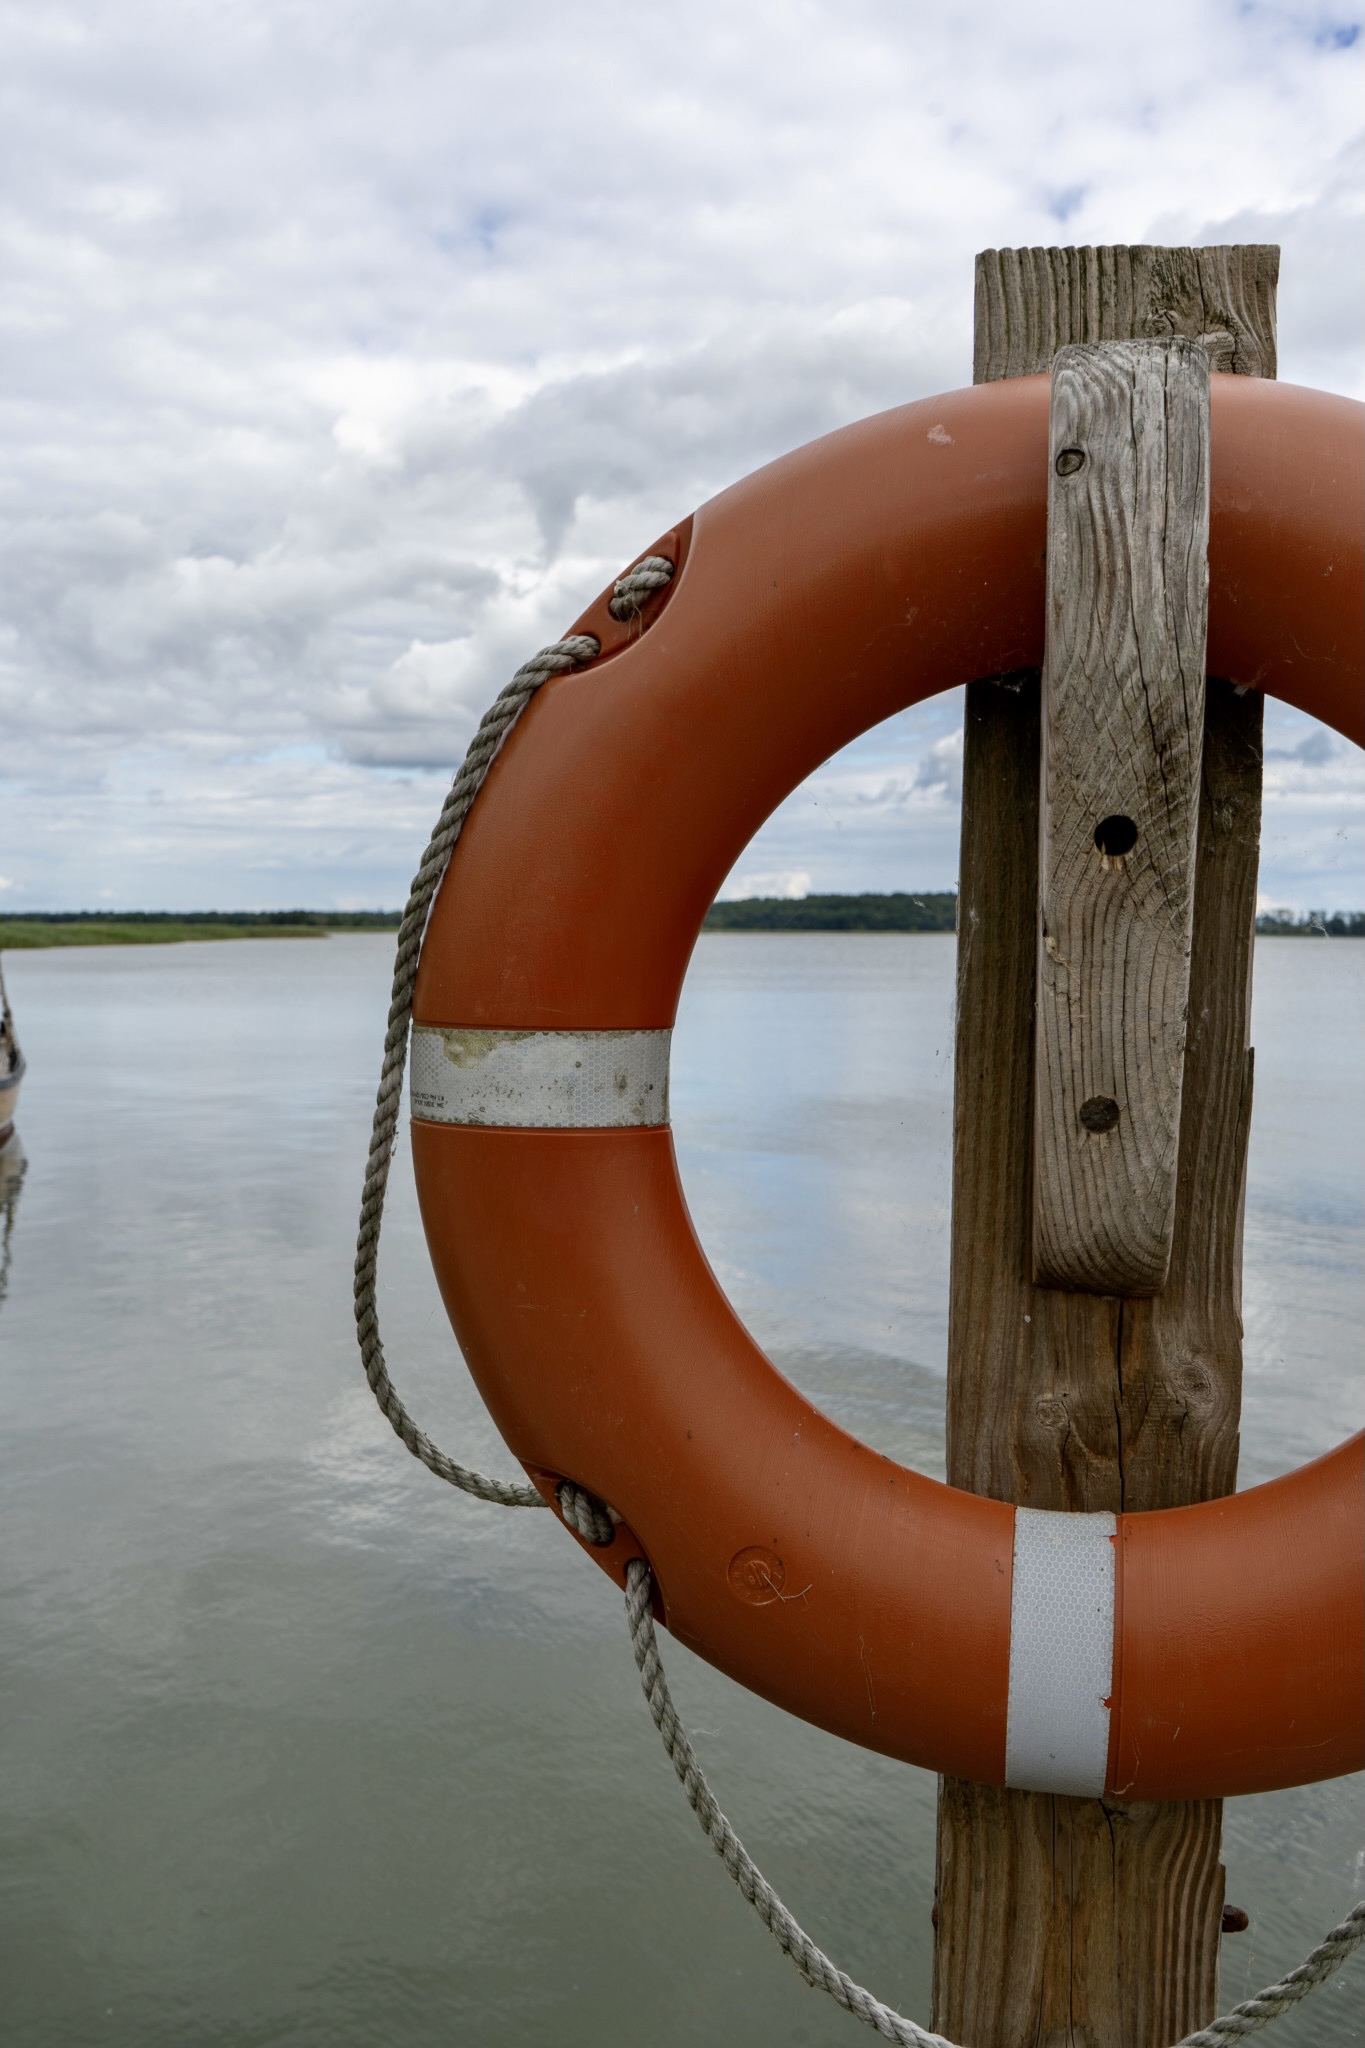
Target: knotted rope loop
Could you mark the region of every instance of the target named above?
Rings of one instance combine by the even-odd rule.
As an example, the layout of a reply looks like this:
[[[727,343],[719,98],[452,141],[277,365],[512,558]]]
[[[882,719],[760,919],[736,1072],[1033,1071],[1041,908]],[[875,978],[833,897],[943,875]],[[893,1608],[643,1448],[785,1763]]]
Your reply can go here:
[[[712,1792],[674,1706],[660,1662],[651,1607],[651,1574],[647,1564],[636,1558],[627,1565],[626,1612],[636,1662],[649,1711],[700,1826],[746,1900],[808,1984],[825,1991],[840,2005],[887,2040],[909,2048],[955,2048],[953,2044],[886,2006],[831,1962],[800,1926],[755,1865]],[[1223,2048],[1269,2023],[1325,1981],[1365,1939],[1365,1902],[1360,1902],[1295,1971],[1176,2044],[1178,2048]]]
[[[612,616],[619,621],[625,622],[638,617],[651,597],[668,584],[675,571],[675,563],[662,556],[646,556],[621,578],[617,580],[609,607]]]
[[[613,1541],[619,1518],[611,1508],[597,1496],[569,1481],[563,1481],[557,1489],[557,1501],[564,1520],[584,1541],[595,1547],[604,1547]]]

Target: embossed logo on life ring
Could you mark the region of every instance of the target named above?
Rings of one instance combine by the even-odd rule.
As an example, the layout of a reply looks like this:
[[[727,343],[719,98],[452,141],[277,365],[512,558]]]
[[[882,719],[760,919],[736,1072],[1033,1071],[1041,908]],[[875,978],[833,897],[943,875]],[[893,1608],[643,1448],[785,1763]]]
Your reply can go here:
[[[765,1605],[779,1598],[785,1585],[786,1573],[783,1561],[774,1551],[762,1546],[750,1546],[736,1553],[728,1568],[728,1579],[731,1590],[740,1599],[750,1604]]]

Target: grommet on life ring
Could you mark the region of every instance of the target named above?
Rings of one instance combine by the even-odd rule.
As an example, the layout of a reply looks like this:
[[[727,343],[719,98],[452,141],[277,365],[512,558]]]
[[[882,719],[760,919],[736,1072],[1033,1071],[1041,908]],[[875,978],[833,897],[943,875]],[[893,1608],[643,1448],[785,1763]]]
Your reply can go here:
[[[668,1040],[691,947],[717,889],[762,820],[821,760],[892,712],[967,680],[1041,665],[1049,382],[998,382],[898,409],[807,446],[722,494],[654,547],[676,570],[636,623],[614,620],[603,598],[573,628],[602,641],[596,661],[545,684],[495,760],[434,906],[417,975],[412,1048],[413,1151],[422,1213],[441,1289],[465,1357],[503,1437],[552,1506],[565,1478],[610,1504],[614,1520],[584,1547],[620,1584],[632,1557],[648,1558],[665,1623],[688,1646],[752,1689],[835,1733],[906,1761],[981,1782],[1138,1800],[1231,1795],[1330,1777],[1364,1762],[1365,1570],[1362,1438],[1277,1482],[1196,1507],[1120,1516],[1033,1512],[945,1487],[874,1453],[817,1412],[764,1358],[726,1302],[690,1225],[667,1124]],[[1362,407],[1277,383],[1213,378],[1209,671],[1270,692],[1362,742]]]

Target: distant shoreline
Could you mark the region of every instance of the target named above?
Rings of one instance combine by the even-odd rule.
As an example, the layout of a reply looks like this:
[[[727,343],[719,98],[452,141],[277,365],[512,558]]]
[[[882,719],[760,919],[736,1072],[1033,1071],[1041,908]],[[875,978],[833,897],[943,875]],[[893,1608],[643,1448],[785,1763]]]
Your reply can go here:
[[[1365,912],[1339,912],[1310,911],[1306,916],[1290,919],[1275,913],[1263,913],[1256,918],[1257,937],[1365,937]]]
[[[36,913],[0,918],[0,950],[159,944],[269,938],[323,938],[333,931],[396,931],[401,921],[400,911],[333,912],[296,909],[282,912],[112,912]]]
[[[0,951],[87,946],[120,946],[272,938],[323,938],[334,932],[396,931],[401,921],[400,911],[293,911],[172,913],[143,911],[35,913],[0,918]],[[956,892],[868,892],[850,895],[814,895],[801,898],[745,898],[713,903],[702,928],[707,933],[835,933],[946,934],[956,931]],[[1365,912],[1311,912],[1299,918],[1264,912],[1256,921],[1257,937],[1365,937]]]

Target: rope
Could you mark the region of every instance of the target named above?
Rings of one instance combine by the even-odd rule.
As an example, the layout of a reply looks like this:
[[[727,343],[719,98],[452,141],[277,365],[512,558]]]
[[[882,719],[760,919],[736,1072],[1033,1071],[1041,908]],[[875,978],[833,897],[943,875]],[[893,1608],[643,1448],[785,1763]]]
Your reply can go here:
[[[954,2048],[941,2036],[929,2032],[884,2005],[830,1961],[809,1938],[758,1869],[716,1799],[698,1763],[689,1738],[675,1710],[659,1659],[651,1606],[651,1574],[648,1565],[636,1558],[627,1565],[626,1610],[636,1662],[649,1711],[677,1776],[702,1829],[744,1897],[808,1984],[827,1992],[837,2003],[887,2039],[906,2048]]]
[[[354,1273],[354,1299],[358,1341],[366,1377],[379,1407],[407,1449],[435,1475],[476,1498],[506,1506],[541,1508],[546,1504],[534,1487],[486,1477],[451,1459],[412,1421],[388,1374],[379,1326],[376,1292],[379,1237],[401,1102],[414,984],[427,915],[470,808],[505,737],[534,694],[549,677],[579,668],[599,652],[599,642],[591,636],[576,636],[550,644],[520,668],[483,717],[448,794],[413,881],[399,930],[386,1036],[361,1205]]]
[[[401,1103],[414,985],[428,913],[471,807],[508,732],[542,684],[552,676],[581,668],[601,651],[597,638],[578,634],[548,645],[519,669],[484,715],[451,787],[414,878],[399,929],[386,1035],[360,1212],[354,1272],[354,1307],[359,1347],[366,1377],[379,1407],[406,1448],[436,1476],[479,1499],[506,1506],[540,1508],[546,1505],[536,1488],[487,1477],[450,1458],[414,1423],[389,1376],[380,1333],[377,1303],[378,1244]],[[637,618],[650,598],[670,581],[675,565],[663,557],[646,556],[615,583],[609,608],[617,619]],[[592,1544],[611,1542],[615,1527],[609,1520],[603,1536],[596,1515],[610,1512],[579,1489],[570,1488],[576,1528]],[[561,1487],[560,1509],[569,1518]]]
[[[955,2048],[950,2043],[888,2007],[831,1962],[805,1932],[756,1866],[712,1792],[673,1704],[659,1658],[651,1605],[652,1578],[648,1564],[636,1558],[627,1565],[626,1612],[635,1658],[648,1708],[667,1754],[702,1829],[740,1891],[807,1983],[826,1992],[842,2007],[887,2040],[907,2048]],[[1178,2043],[1176,2048],[1221,2048],[1254,2032],[1295,2005],[1330,1977],[1365,1940],[1365,1901],[1361,1901],[1296,1970]]]
[[[539,1508],[547,1505],[535,1488],[482,1476],[446,1455],[413,1421],[389,1378],[380,1334],[376,1296],[379,1235],[399,1117],[415,979],[429,909],[449,863],[467,815],[508,732],[546,679],[581,667],[601,651],[596,638],[581,634],[550,644],[520,668],[485,713],[453,782],[415,876],[399,929],[389,1014],[360,1213],[354,1274],[355,1319],[364,1372],[378,1405],[403,1443],[433,1474],[476,1498],[506,1506]],[[698,1822],[741,1892],[807,1983],[826,1992],[844,2009],[900,2048],[955,2048],[953,2044],[890,2009],[841,1970],[813,1943],[758,1869],[713,1794],[673,1705],[658,1654],[650,1602],[652,1579],[648,1565],[637,1558],[627,1566],[626,1612],[648,1709]],[[1176,2048],[1222,2048],[1267,2025],[1327,1980],[1365,1940],[1364,1900],[1288,1975],[1178,2043]],[[601,1548],[613,1541],[618,1516],[605,1502],[568,1480],[556,1492],[562,1518],[585,1542]],[[636,618],[675,572],[671,561],[650,555],[617,580],[608,609],[621,622]]]
[[[604,1547],[613,1541],[619,1516],[596,1496],[569,1481],[563,1481],[557,1489],[557,1500],[565,1523],[586,1542],[595,1547]]]
[[[615,619],[624,622],[637,618],[642,612],[649,599],[670,581],[674,572],[674,564],[665,557],[646,556],[616,582],[608,608]]]
[[[1292,2008],[1336,1972],[1365,1939],[1365,1901],[1359,1901],[1297,1968],[1203,2028],[1185,2037],[1177,2048],[1218,2048],[1251,2034]]]

